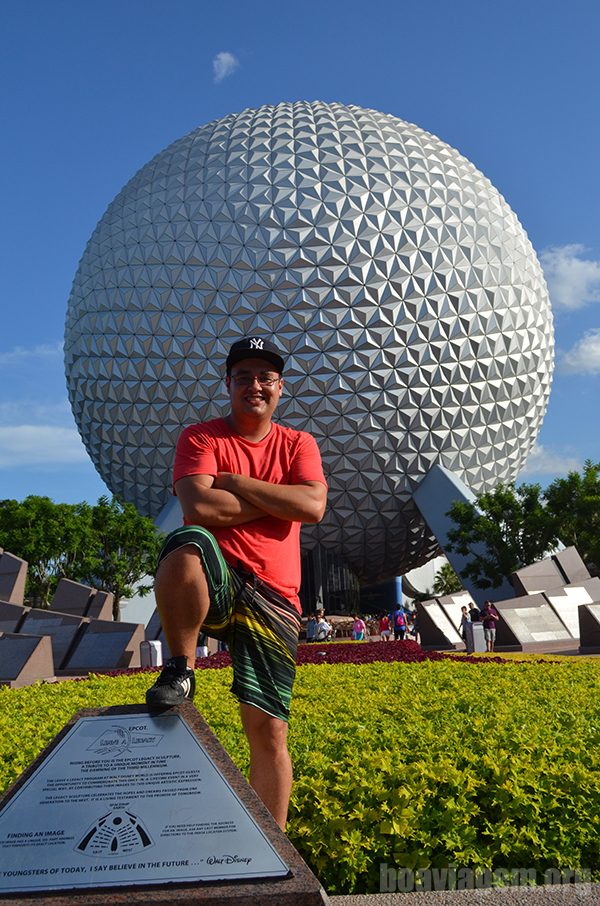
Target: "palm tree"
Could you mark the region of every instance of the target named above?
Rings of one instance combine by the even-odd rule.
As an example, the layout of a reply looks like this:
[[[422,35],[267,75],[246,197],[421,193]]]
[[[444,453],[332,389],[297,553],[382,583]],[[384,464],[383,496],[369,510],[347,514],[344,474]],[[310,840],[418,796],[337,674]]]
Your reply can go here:
[[[463,587],[461,582],[450,563],[445,563],[435,575],[433,586],[434,593],[438,596],[443,596],[456,593],[462,591]]]

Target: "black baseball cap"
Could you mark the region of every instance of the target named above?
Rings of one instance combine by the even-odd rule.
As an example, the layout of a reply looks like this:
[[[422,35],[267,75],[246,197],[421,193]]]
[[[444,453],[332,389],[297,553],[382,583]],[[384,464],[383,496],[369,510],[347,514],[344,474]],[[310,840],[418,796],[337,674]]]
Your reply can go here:
[[[249,358],[260,358],[268,361],[276,368],[277,372],[281,374],[284,369],[284,360],[278,347],[272,341],[259,337],[255,336],[253,337],[246,337],[233,343],[226,360],[227,373],[229,374],[233,365],[242,360]]]

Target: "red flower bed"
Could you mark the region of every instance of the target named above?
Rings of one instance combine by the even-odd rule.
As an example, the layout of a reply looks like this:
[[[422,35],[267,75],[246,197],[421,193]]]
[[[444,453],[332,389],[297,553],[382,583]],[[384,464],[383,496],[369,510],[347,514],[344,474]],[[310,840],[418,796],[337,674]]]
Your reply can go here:
[[[427,661],[455,660],[471,664],[484,664],[495,663],[499,664],[516,663],[497,656],[493,657],[483,657],[471,655],[467,657],[448,652],[424,651],[419,644],[411,640],[406,641],[355,643],[351,642],[343,643],[300,644],[298,648],[297,665],[314,664],[368,664],[378,662],[392,662],[413,663]],[[222,651],[205,658],[196,658],[195,669],[220,669],[232,666],[231,654],[227,651]],[[157,672],[162,668],[134,668],[127,670],[106,671],[105,675],[112,676],[145,672]]]
[[[435,651],[425,651],[414,640],[386,642],[381,641],[365,643],[337,643],[303,644],[298,646],[297,663],[300,667],[305,664],[367,664],[377,662],[394,662],[413,663],[429,660],[436,661],[452,659],[470,663],[509,663],[505,659],[498,657],[483,657],[471,656],[467,658],[455,654]],[[219,669],[233,665],[229,652],[220,652],[206,658],[196,659],[196,669]]]

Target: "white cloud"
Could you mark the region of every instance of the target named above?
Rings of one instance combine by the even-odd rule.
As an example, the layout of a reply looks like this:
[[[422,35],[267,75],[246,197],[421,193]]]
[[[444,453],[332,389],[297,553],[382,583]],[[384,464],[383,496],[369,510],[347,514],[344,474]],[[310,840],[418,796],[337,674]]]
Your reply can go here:
[[[239,62],[234,55],[228,52],[220,52],[213,60],[214,78],[214,82],[218,83],[233,73],[239,66]]]
[[[8,365],[13,366],[18,365],[28,360],[62,356],[63,350],[63,344],[62,341],[51,345],[47,344],[27,348],[19,346],[10,351],[0,353],[0,365]]]
[[[596,374],[600,372],[600,329],[596,328],[586,332],[583,337],[567,352],[561,355],[558,361],[557,370],[564,374]]]
[[[16,397],[8,401],[0,401],[0,426],[13,426],[25,423],[31,425],[51,425],[61,427],[73,427],[73,416],[67,396],[58,401],[54,400],[31,399],[30,397]]]
[[[51,468],[90,461],[78,433],[75,429],[44,425],[0,426],[0,469],[35,466],[39,468]]]
[[[523,480],[532,475],[550,475],[554,477],[565,475],[570,471],[577,471],[581,469],[581,462],[575,457],[560,454],[553,451],[536,442],[528,458],[525,466],[519,474],[518,480]]]
[[[549,291],[551,301],[555,307],[573,310],[580,308],[591,302],[600,301],[600,262],[587,260],[580,257],[585,251],[585,247],[579,244],[574,244],[561,247],[552,247],[545,250],[540,254],[540,259]]]

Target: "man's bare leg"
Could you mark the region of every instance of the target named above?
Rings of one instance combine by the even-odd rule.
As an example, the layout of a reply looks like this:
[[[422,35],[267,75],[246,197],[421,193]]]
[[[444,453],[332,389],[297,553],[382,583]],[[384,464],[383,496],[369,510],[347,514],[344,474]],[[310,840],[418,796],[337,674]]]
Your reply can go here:
[[[187,545],[174,551],[160,563],[156,574],[155,585],[156,601],[167,643],[172,657],[183,655],[187,656],[188,668],[194,668],[198,635],[209,608],[209,597],[208,586],[199,550],[195,545]]]
[[[240,709],[242,722],[250,747],[250,784],[282,829],[285,830],[289,801],[292,785],[292,765],[287,746],[287,723],[266,713],[255,706],[242,703]]]
[[[166,639],[173,658],[184,654],[188,660],[188,667],[194,667],[198,633],[208,611],[209,603],[208,587],[200,554],[195,545],[187,545],[172,552],[158,567],[155,583],[156,601]],[[283,830],[285,826],[292,783],[292,767],[287,745],[287,723],[274,717],[251,705],[241,703],[240,708],[243,726],[249,742],[251,755],[250,782],[256,792]]]

